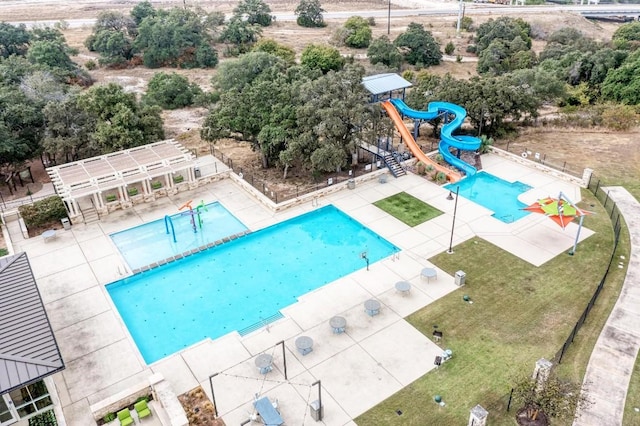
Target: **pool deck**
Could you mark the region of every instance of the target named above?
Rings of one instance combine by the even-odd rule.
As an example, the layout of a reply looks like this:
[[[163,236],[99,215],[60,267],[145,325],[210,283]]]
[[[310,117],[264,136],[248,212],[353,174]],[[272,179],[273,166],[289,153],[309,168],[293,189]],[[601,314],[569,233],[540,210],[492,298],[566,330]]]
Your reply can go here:
[[[421,269],[434,266],[427,259],[449,248],[455,201],[447,200],[449,191],[412,174],[382,183],[371,181],[319,198],[316,206],[309,202],[279,213],[271,212],[229,179],[111,214],[95,224],[73,226],[71,230],[58,232],[57,238],[45,243],[42,238],[23,239],[17,222],[9,222],[9,230],[16,253],[26,250],[67,369],[54,377],[68,425],[94,425],[89,406],[161,372],[178,395],[200,385],[211,399],[209,376],[218,373],[212,380],[218,411],[227,425],[236,425],[249,418],[255,393],[277,399],[285,423],[293,425],[317,424],[309,415],[308,404],[319,396],[316,381],[321,380],[325,425],[354,425],[353,419],[434,368],[434,358],[446,348],[446,335],[440,347],[407,323],[403,318],[452,291],[463,291],[454,284],[454,278],[437,269],[437,279],[420,279]],[[218,339],[203,341],[147,367],[103,286],[124,277],[130,272],[108,235],[171,214],[189,200],[219,201],[251,230],[257,230],[331,203],[402,249],[399,255],[384,259],[299,298],[299,302],[283,310],[284,318],[243,337],[234,332]],[[532,214],[510,225],[491,217],[491,211],[459,197],[452,245],[454,246],[477,235],[537,266],[572,248],[578,225],[572,223],[565,231],[543,215]],[[483,155],[484,170],[508,181],[518,180],[534,188],[521,197],[528,204],[543,196],[556,196],[561,191],[575,202],[581,200],[579,187],[494,155]],[[443,211],[442,215],[412,229],[374,206],[373,202],[404,191]],[[262,376],[254,364],[254,358],[263,352],[274,356],[274,371]],[[302,357],[293,343],[301,335],[313,337],[313,352]],[[346,333],[334,334],[328,321],[337,314],[347,319]],[[368,316],[362,304],[371,297],[381,302],[380,315]],[[396,291],[395,282],[410,281],[412,290],[407,295]],[[284,377],[284,361],[280,341],[284,341],[288,381]],[[586,239],[593,233],[584,227],[579,238]]]

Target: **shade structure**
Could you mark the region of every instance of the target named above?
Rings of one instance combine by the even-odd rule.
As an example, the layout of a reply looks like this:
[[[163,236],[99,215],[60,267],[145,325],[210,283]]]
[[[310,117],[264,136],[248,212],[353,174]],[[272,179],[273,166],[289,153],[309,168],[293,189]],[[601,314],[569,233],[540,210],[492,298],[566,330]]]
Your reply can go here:
[[[580,209],[573,204],[561,194],[558,198],[553,198],[549,197],[541,199],[522,209],[524,210],[545,215],[555,222],[564,229],[565,229],[567,225],[577,217],[580,217],[592,214],[592,212]]]
[[[593,212],[583,210],[577,207],[561,192],[557,198],[547,197],[539,200],[528,206],[522,209],[524,210],[545,215],[555,222],[563,229],[578,216],[580,218],[579,227],[576,236],[573,248],[570,254],[575,252],[581,229],[584,216],[593,214]]]

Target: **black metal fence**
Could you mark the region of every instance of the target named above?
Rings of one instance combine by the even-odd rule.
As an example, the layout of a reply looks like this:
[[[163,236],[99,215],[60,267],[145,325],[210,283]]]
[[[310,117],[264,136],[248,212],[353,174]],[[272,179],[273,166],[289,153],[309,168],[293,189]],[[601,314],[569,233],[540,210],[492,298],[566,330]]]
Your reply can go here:
[[[579,178],[583,177],[583,172],[584,168],[553,157],[549,155],[531,150],[521,144],[515,144],[508,142],[505,146],[497,147],[513,154],[521,156],[526,159],[560,171]]]
[[[621,216],[617,206],[613,200],[609,198],[609,194],[602,189],[602,182],[593,174],[588,184],[588,188],[603,205],[609,216],[614,227],[614,244],[606,270],[582,314],[574,326],[571,332],[562,346],[555,356],[554,361],[560,364],[565,353],[568,348],[574,340],[576,335],[585,321],[605,285],[615,257],[615,253],[618,246],[621,228]]]
[[[310,193],[332,186],[345,183],[355,178],[369,173],[377,169],[377,160],[375,154],[369,152],[361,149],[358,150],[358,165],[345,172],[327,175],[323,175],[322,180],[318,179],[315,183],[304,185],[299,185],[294,188],[286,190],[275,190],[272,185],[277,185],[251,173],[252,172],[235,165],[232,159],[211,145],[211,154],[228,166],[236,174],[252,186],[277,204]]]
[[[34,196],[30,195],[19,199],[11,200],[4,200],[4,198],[0,198],[0,212],[4,213],[10,211],[17,210],[20,206],[28,204],[32,204],[37,201],[46,199],[56,194],[50,194],[43,196]]]

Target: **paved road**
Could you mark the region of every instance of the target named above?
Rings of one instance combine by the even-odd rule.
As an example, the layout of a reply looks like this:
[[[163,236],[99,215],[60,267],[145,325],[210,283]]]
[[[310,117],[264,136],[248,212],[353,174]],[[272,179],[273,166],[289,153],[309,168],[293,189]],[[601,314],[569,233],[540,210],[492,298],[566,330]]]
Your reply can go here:
[[[465,15],[474,15],[498,13],[502,15],[514,14],[519,15],[547,13],[570,12],[580,13],[584,12],[595,13],[604,15],[609,14],[640,16],[640,4],[634,5],[553,5],[529,6],[507,6],[465,3]],[[457,15],[459,11],[459,3],[452,2],[444,3],[427,3],[428,8],[380,10],[372,10],[329,12],[323,14],[325,19],[346,19],[352,16],[356,16],[380,18],[387,18],[390,14],[392,18],[412,16],[438,16]],[[94,25],[95,19],[73,19],[66,21],[71,29]],[[11,22],[13,25],[23,23],[29,26],[36,25],[47,25],[51,26],[59,20],[40,20],[25,22]],[[275,13],[276,21],[296,21],[296,15],[292,13]],[[31,3],[45,3],[47,0],[27,0]],[[1,2],[3,6],[12,2]],[[13,2],[18,4],[22,2]]]

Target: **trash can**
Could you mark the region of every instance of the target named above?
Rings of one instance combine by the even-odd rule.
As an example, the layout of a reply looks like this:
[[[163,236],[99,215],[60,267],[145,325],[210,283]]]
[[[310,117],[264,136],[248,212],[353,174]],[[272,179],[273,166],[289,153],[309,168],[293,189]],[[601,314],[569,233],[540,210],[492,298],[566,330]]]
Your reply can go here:
[[[201,172],[199,168],[197,166],[194,170],[194,174],[196,178],[200,178],[201,176]]]
[[[323,406],[320,406],[320,402],[317,400],[311,402],[309,406],[310,408],[310,414],[313,420],[317,421],[321,421],[323,418]]]
[[[461,286],[465,285],[466,273],[460,270],[455,273],[455,283],[457,286]]]
[[[67,217],[61,219],[61,224],[62,222],[63,227],[65,230],[69,230],[71,228],[71,224],[69,218]]]
[[[349,179],[348,182],[348,189],[354,189],[356,185],[354,179]]]

